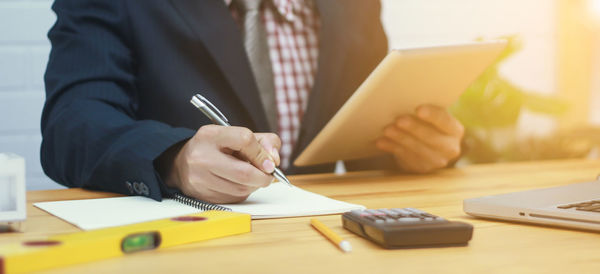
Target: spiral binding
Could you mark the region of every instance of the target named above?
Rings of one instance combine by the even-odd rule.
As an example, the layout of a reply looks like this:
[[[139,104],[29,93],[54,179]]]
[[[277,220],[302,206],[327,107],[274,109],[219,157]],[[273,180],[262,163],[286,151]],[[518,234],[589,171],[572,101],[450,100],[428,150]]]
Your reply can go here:
[[[185,195],[179,193],[175,193],[171,198],[181,203],[203,210],[213,210],[228,211],[232,211],[231,209],[226,207],[199,200],[194,198],[189,197]]]

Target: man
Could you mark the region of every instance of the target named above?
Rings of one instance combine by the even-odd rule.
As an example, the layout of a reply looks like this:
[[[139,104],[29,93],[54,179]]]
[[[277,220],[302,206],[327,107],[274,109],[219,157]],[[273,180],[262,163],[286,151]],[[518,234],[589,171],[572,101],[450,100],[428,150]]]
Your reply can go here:
[[[387,42],[380,20],[380,6],[377,1],[349,0],[286,1],[282,0],[203,0],[142,1],[58,0],[52,5],[58,20],[49,33],[52,49],[45,78],[47,94],[42,120],[41,164],[49,177],[65,185],[90,188],[132,195],[143,195],[158,200],[177,189],[190,196],[212,202],[226,203],[243,201],[253,190],[269,185],[273,178],[268,174],[279,164],[289,173],[333,171],[330,165],[300,169],[290,164],[387,53]],[[418,108],[414,114],[402,116],[388,126],[377,143],[378,148],[390,153],[388,159],[348,163],[349,167],[365,168],[375,162],[384,161],[403,171],[422,173],[445,167],[459,155],[463,128],[446,110],[427,105]],[[235,127],[215,126],[188,102],[194,93],[200,93],[219,107]]]

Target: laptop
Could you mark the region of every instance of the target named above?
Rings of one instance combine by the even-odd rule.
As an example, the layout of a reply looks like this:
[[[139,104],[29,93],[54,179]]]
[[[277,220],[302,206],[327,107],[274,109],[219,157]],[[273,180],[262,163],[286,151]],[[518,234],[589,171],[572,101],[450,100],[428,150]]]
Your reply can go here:
[[[518,192],[467,199],[463,203],[463,209],[467,214],[478,217],[539,224],[565,227],[589,230],[600,231],[600,177],[596,181],[579,183],[556,187]]]

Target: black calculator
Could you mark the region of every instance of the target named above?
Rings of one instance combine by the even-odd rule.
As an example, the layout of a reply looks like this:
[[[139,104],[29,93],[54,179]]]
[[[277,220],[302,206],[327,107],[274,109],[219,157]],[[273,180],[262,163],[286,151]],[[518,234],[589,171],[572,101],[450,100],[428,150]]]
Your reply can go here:
[[[343,227],[386,248],[392,249],[397,248],[427,247],[444,246],[462,246],[467,245],[472,236],[473,228],[471,224],[460,222],[450,221],[418,209],[410,208],[392,208],[388,209],[377,209],[355,210],[342,214]]]

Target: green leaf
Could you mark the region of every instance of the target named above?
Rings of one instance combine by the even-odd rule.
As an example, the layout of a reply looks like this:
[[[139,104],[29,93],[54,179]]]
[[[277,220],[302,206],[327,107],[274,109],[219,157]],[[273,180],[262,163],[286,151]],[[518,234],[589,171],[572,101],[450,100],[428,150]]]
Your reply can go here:
[[[515,53],[522,49],[522,42],[518,35],[507,35],[506,36],[502,36],[495,39],[493,40],[506,40],[507,44],[505,48],[494,62],[491,67],[496,67],[499,65],[509,57]],[[475,40],[478,41],[485,41],[489,39],[484,39],[483,37],[479,37]]]
[[[534,112],[547,114],[552,115],[561,115],[565,113],[569,108],[568,103],[558,98],[549,96],[545,96],[531,93],[524,93],[524,107]]]

